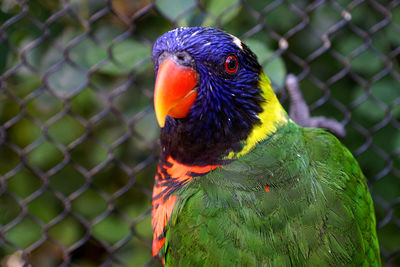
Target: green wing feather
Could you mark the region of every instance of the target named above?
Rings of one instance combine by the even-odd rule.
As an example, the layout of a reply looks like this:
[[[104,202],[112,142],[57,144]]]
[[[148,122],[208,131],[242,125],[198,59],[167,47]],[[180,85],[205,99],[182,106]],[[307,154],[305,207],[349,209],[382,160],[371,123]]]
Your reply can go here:
[[[204,176],[194,178],[177,192],[178,200],[166,229],[165,262],[166,266],[299,266],[380,266],[379,248],[375,228],[375,220],[372,201],[363,175],[357,163],[349,151],[332,135],[322,130],[310,128],[302,128],[290,122],[268,139],[244,156]],[[264,189],[267,184],[269,192]]]

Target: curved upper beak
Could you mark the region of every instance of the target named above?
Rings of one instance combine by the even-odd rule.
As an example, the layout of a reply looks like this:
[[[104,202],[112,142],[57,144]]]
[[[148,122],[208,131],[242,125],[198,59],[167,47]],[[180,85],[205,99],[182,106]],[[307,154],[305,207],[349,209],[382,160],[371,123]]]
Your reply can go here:
[[[164,127],[167,115],[177,118],[182,118],[186,117],[195,101],[197,96],[197,73],[193,68],[179,65],[170,57],[164,60],[159,67],[156,79],[154,94],[154,106],[157,120],[160,127]]]

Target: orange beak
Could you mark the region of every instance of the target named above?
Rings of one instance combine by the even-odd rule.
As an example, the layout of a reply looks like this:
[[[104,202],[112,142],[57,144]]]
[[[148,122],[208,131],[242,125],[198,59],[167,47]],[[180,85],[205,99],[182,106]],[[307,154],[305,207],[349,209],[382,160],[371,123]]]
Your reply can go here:
[[[166,58],[159,67],[158,73],[156,79],[154,95],[154,104],[156,116],[159,126],[163,129],[167,115],[176,118],[182,118],[186,117],[195,101],[197,96],[197,92],[195,89],[197,85],[197,74],[195,70],[189,67],[180,66],[180,65],[170,58]]]

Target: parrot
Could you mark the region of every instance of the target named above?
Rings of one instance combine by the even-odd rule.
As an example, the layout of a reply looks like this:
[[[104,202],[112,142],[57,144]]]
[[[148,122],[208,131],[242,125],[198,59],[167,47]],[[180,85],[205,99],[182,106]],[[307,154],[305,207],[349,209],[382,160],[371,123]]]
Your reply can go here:
[[[381,266],[380,254],[373,203],[365,178],[357,162],[351,153],[335,136],[323,129],[300,126],[292,121],[274,93],[271,83],[254,54],[247,45],[238,38],[220,29],[205,27],[180,27],[165,33],[154,42],[152,54],[155,71],[154,106],[156,119],[160,127],[160,154],[153,187],[151,219],[153,232],[152,251],[153,256],[160,259],[165,266]]]

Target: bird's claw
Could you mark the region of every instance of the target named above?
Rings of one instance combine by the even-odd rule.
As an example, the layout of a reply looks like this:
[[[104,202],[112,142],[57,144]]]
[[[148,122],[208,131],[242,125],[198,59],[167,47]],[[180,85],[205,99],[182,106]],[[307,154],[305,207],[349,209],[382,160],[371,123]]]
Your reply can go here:
[[[311,117],[310,114],[309,108],[303,98],[300,90],[298,81],[297,77],[293,74],[288,74],[286,81],[286,87],[288,91],[290,99],[290,109],[289,116],[293,121],[301,126],[306,127],[312,127],[323,128],[329,131],[335,135],[339,137],[345,137],[346,133],[344,126],[339,122],[333,119],[327,118],[323,116]]]

